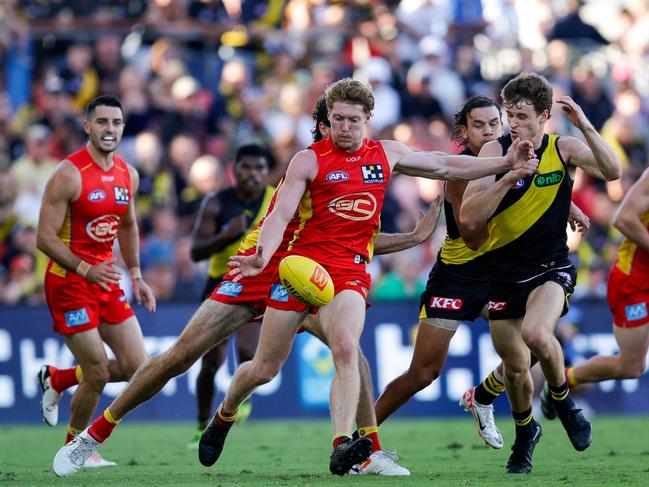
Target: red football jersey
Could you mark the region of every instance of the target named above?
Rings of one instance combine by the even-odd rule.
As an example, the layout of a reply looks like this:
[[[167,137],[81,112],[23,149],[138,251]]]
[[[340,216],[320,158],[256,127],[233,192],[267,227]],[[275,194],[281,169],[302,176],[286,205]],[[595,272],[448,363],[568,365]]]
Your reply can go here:
[[[121,217],[127,210],[131,196],[131,180],[127,164],[115,154],[113,158],[114,164],[110,170],[105,171],[95,163],[85,147],[67,157],[80,171],[82,188],[79,198],[69,205],[63,225],[57,236],[71,249],[72,253],[93,265],[112,258],[112,246],[118,231]],[[48,263],[48,272],[64,277],[67,271],[50,259]]]
[[[627,238],[624,238],[619,248],[617,256],[616,267],[625,274],[642,279],[646,279],[649,274],[649,253]],[[649,211],[641,216],[641,222],[649,228]]]
[[[327,138],[310,146],[317,156],[318,174],[307,186],[299,206],[298,213],[300,218],[299,225],[289,246],[289,253],[302,255],[327,265],[346,266],[369,261],[373,254],[373,239],[379,232],[382,205],[391,170],[381,142],[365,139],[361,148],[354,152],[341,151],[334,146],[331,139]]]

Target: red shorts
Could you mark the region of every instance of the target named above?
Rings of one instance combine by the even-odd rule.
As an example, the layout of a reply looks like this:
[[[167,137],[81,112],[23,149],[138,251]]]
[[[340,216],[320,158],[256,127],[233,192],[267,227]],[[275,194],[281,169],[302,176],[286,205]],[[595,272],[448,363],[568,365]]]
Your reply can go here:
[[[48,272],[45,277],[44,288],[47,302],[53,321],[53,330],[62,335],[74,334],[98,327],[100,323],[118,324],[135,315],[122,290],[117,286],[112,286],[111,292],[106,292],[98,285],[90,282],[76,273],[68,272],[65,278]]]
[[[330,275],[334,285],[335,295],[345,290],[352,290],[358,292],[366,301],[371,283],[371,276],[366,271],[364,263],[356,267],[352,268],[330,267],[323,265]],[[301,312],[310,309],[311,313],[315,314],[319,308],[310,307],[299,301],[289,294],[281,283],[278,272],[276,272],[267,302],[267,306],[276,309]]]
[[[627,328],[637,327],[649,323],[649,277],[640,278],[627,275],[620,271],[617,267],[613,266],[609,274],[607,293],[607,297],[610,308],[614,316],[614,322],[616,326]]]
[[[244,277],[237,282],[231,280],[232,277],[230,273],[226,274],[220,283],[211,294],[210,299],[226,304],[244,306],[252,309],[260,315],[265,311],[266,303],[273,280],[278,270],[279,263],[282,257],[275,254],[267,266],[257,276],[249,277]],[[250,250],[254,252],[255,248]]]

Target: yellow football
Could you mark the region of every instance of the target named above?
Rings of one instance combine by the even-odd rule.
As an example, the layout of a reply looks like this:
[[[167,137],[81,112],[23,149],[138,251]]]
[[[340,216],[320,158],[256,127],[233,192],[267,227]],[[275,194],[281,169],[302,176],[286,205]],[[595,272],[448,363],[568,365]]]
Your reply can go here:
[[[310,306],[317,307],[324,306],[332,300],[334,295],[334,288],[332,280],[328,272],[319,264],[313,260],[303,256],[291,255],[284,258],[279,265],[279,275],[283,285],[290,294],[296,299]]]

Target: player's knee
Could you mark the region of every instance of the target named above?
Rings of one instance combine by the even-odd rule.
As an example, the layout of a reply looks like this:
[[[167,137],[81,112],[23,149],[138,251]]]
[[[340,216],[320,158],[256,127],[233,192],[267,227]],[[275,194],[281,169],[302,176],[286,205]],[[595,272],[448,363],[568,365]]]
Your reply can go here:
[[[505,367],[505,376],[508,381],[514,383],[518,382],[524,378],[528,374],[529,370],[529,364],[515,363],[507,363]]]
[[[91,367],[87,367],[82,370],[84,370],[82,382],[84,383],[85,387],[88,387],[96,391],[101,392],[110,379],[110,372],[108,368],[108,362],[95,364]]]
[[[195,358],[183,347],[175,346],[160,356],[160,359],[163,363],[163,369],[167,372],[170,377],[174,377],[186,372],[195,362]]]
[[[631,362],[623,363],[619,370],[620,374],[620,379],[635,379],[640,377],[644,372],[646,367],[646,363],[645,358]]]
[[[334,361],[337,367],[351,366],[357,363],[358,359],[358,346],[347,341],[344,342],[340,341],[333,345],[331,349]]]
[[[259,362],[253,363],[251,370],[252,378],[256,386],[268,383],[278,374],[281,367],[281,364],[274,362],[267,361],[265,362]]]
[[[529,330],[522,333],[524,342],[531,351],[537,356],[545,357],[549,353],[551,345],[552,336],[540,330]]]
[[[409,369],[408,374],[409,381],[412,385],[415,390],[418,391],[422,390],[431,384],[435,379],[439,377],[440,373],[440,368],[436,367],[424,367],[426,368]]]

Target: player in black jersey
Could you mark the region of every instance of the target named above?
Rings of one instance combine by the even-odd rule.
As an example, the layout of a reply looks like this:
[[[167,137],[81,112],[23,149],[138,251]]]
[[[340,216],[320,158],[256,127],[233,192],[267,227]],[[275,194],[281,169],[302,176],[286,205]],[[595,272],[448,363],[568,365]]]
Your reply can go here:
[[[529,372],[531,351],[539,361],[549,384],[555,407],[573,445],[579,452],[591,445],[592,428],[570,397],[565,379],[562,350],[553,333],[558,319],[567,309],[568,299],[574,286],[575,272],[568,259],[566,233],[573,177],[577,167],[599,179],[614,180],[620,177],[621,169],[614,152],[595,130],[579,106],[568,96],[556,100],[571,122],[582,131],[586,143],[575,138],[544,134],[544,127],[549,117],[552,104],[552,88],[543,76],[523,73],[512,80],[501,90],[512,135],[485,144],[479,156],[502,154],[514,138],[532,141],[539,163],[538,174],[522,177],[513,171],[497,177],[487,177],[468,184],[461,207],[460,220],[469,235],[467,240],[472,250],[478,254],[474,261],[487,265],[491,273],[491,288],[488,308],[493,342],[505,365],[505,383],[516,423],[516,437],[507,466],[508,473],[529,473],[532,468],[532,452],[541,435],[540,426],[533,419],[531,410],[532,382]]]
[[[192,234],[191,256],[194,261],[209,259],[208,277],[201,299],[207,299],[228,270],[227,263],[230,255],[236,254],[241,241],[250,229],[254,228],[265,214],[275,189],[265,183],[272,157],[266,148],[256,144],[246,144],[237,149],[234,165],[235,186],[204,196]],[[196,381],[196,390],[198,414],[198,428],[188,447],[197,449],[200,436],[210,420],[212,409],[212,402],[215,392],[215,375],[225,360],[230,340],[226,339],[202,356],[201,369]],[[258,342],[260,321],[257,320],[242,328],[237,334],[236,342],[238,359],[241,363],[252,359]],[[247,400],[240,409],[239,416],[240,420],[244,419],[250,414],[251,402]]]

